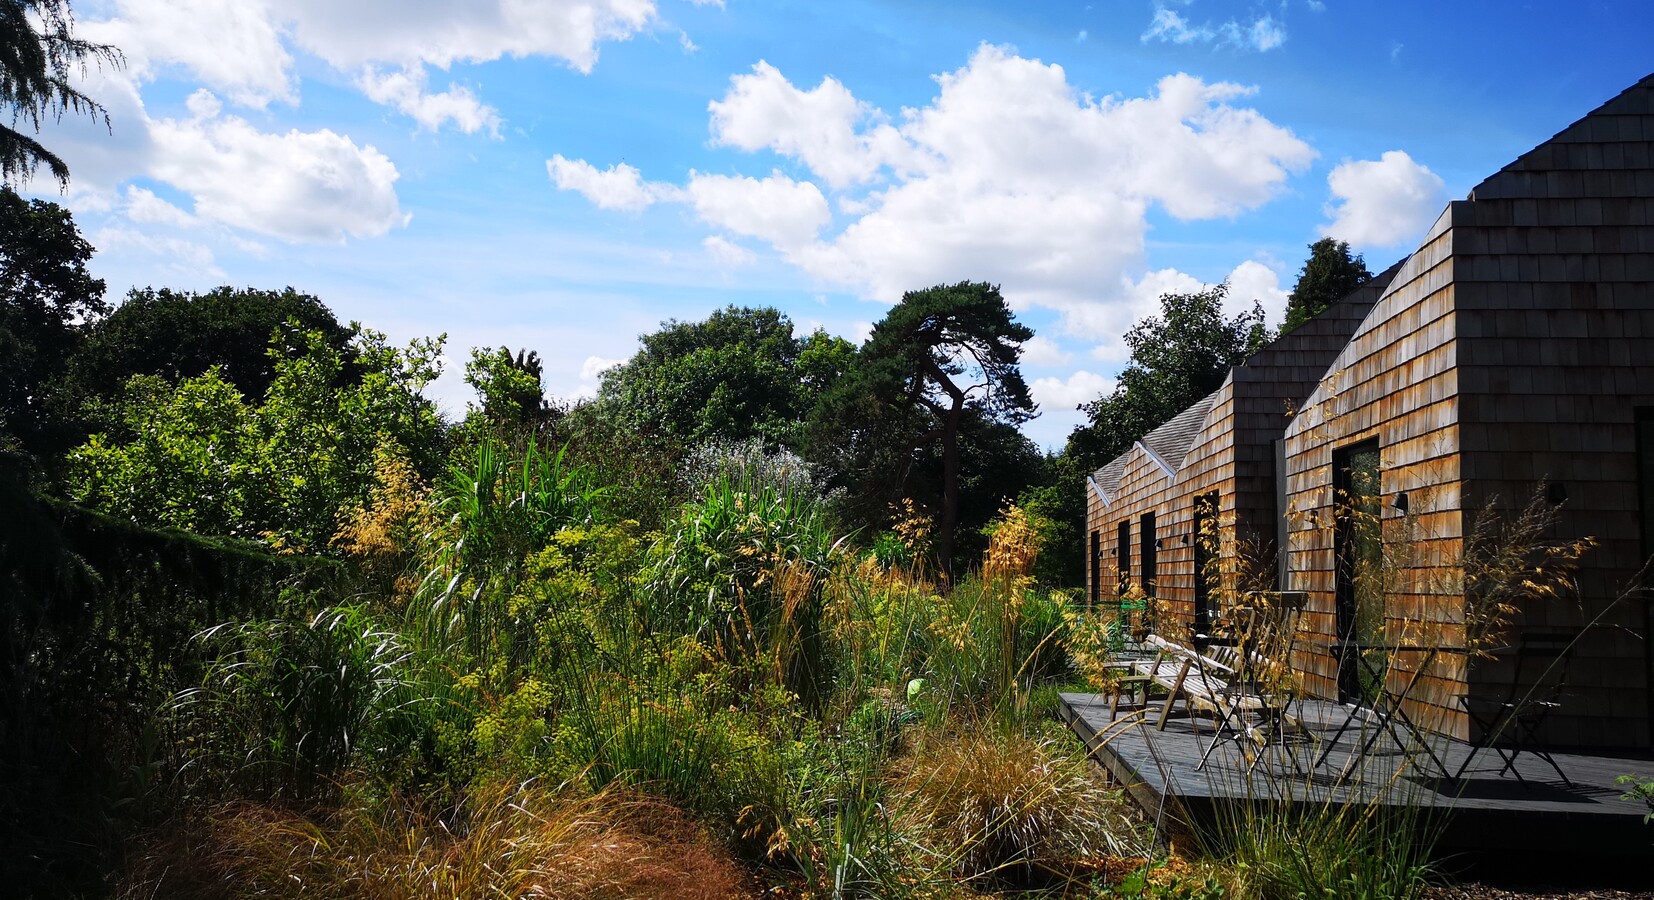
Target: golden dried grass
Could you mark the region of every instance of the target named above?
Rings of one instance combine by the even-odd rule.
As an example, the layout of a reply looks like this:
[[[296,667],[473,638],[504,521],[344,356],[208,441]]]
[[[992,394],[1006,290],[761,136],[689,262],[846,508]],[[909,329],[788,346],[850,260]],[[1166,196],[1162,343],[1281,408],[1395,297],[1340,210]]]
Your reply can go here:
[[[682,812],[654,798],[617,790],[584,796],[523,783],[478,790],[461,811],[432,812],[398,795],[317,815],[247,802],[226,803],[187,820],[134,855],[115,895],[122,900],[165,897],[198,900],[226,898],[335,898],[355,900],[494,898],[557,900],[564,898],[671,898],[675,900],[715,900],[756,895],[745,873]]]

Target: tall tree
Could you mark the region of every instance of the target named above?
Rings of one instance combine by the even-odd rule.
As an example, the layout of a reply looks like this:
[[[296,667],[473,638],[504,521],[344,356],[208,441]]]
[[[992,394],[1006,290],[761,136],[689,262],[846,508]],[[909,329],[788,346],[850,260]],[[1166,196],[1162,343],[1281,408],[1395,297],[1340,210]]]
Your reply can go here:
[[[624,423],[672,443],[691,444],[713,439],[740,441],[757,438],[772,444],[793,444],[798,426],[822,390],[835,380],[853,352],[848,343],[820,332],[803,341],[795,337],[791,319],[772,308],[741,308],[730,306],[699,322],[668,321],[656,332],[641,337],[642,348],[631,360],[604,373],[598,400]]]
[[[1373,277],[1360,254],[1352,256],[1348,243],[1325,237],[1309,245],[1310,255],[1300,271],[1298,279],[1289,297],[1282,333],[1288,333],[1350,293]]]
[[[84,41],[73,36],[73,19],[67,0],[0,0],[0,105],[11,110],[11,125],[0,125],[0,183],[12,184],[29,179],[39,165],[44,164],[61,186],[68,186],[68,166],[33,137],[18,130],[21,125],[38,134],[43,120],[60,118],[66,112],[102,120],[107,128],[110,123],[104,107],[69,84],[73,72],[85,70],[87,63],[121,65],[124,58],[111,46]]]
[[[62,448],[57,442],[67,437],[50,404],[55,382],[61,377],[65,362],[80,344],[88,324],[106,312],[103,281],[92,277],[86,267],[94,250],[81,236],[68,210],[56,204],[38,200],[26,201],[9,188],[0,187],[0,433],[8,433],[33,453],[49,455]]]
[[[938,569],[944,579],[950,577],[960,509],[960,436],[969,418],[1013,428],[1034,415],[1035,407],[1019,368],[1021,344],[1033,336],[1032,330],[1017,322],[996,285],[963,282],[909,292],[872,331],[851,373],[823,397],[812,420],[811,456],[833,460],[828,465],[860,499],[861,515],[876,520],[874,507],[911,493],[915,464],[932,445],[940,450],[940,492],[935,539]]]

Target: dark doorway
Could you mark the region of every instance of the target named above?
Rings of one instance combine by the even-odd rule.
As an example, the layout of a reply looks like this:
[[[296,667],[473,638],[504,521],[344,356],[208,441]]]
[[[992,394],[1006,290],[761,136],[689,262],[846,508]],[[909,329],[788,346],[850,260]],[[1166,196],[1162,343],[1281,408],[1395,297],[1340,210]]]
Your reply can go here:
[[[1139,524],[1140,569],[1139,583],[1145,595],[1152,597],[1156,596],[1157,540],[1156,536],[1155,515],[1152,511],[1142,514]]]
[[[1382,561],[1380,453],[1376,439],[1334,452],[1334,480],[1336,580],[1336,626],[1339,640],[1359,644],[1382,643],[1385,635],[1385,620]],[[1374,673],[1387,672],[1386,652],[1380,649],[1352,650],[1340,654],[1339,699],[1346,702],[1373,702],[1382,687]]]
[[[1118,595],[1123,600],[1128,596],[1131,582],[1131,557],[1130,534],[1130,522],[1129,519],[1120,522],[1117,528],[1117,547],[1116,551],[1118,583]]]
[[[1194,629],[1197,634],[1209,634],[1214,616],[1213,601],[1214,587],[1221,575],[1217,570],[1219,533],[1218,526],[1218,512],[1219,496],[1215,491],[1197,496],[1193,509]]]

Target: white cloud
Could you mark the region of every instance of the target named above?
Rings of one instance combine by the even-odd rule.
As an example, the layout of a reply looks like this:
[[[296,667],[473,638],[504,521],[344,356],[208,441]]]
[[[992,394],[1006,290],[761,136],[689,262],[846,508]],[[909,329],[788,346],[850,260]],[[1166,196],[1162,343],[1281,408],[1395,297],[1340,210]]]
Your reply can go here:
[[[1282,321],[1287,303],[1288,292],[1280,286],[1280,275],[1273,269],[1255,260],[1246,260],[1235,268],[1228,277],[1230,289],[1223,306],[1224,314],[1231,317],[1252,310],[1254,301],[1262,305],[1266,323],[1273,326]]]
[[[143,224],[158,224],[179,227],[188,227],[195,224],[194,217],[146,189],[134,186],[128,186],[125,192],[125,213],[131,221]]]
[[[418,62],[445,68],[457,62],[484,62],[506,57],[544,56],[561,59],[580,72],[589,72],[597,59],[600,42],[626,39],[646,26],[656,15],[653,0],[478,0],[459,4],[444,0],[283,0],[276,17],[288,24],[297,43],[343,71],[375,63],[408,64]]]
[[[427,73],[423,67],[412,67],[382,73],[370,66],[364,69],[356,83],[373,102],[391,106],[413,118],[424,129],[435,132],[446,122],[452,122],[455,128],[467,134],[485,130],[497,138],[501,120],[496,110],[481,103],[467,87],[457,86],[439,93],[431,93],[426,90]]]
[[[831,219],[826,199],[813,183],[796,181],[776,171],[762,180],[749,177],[714,175],[692,172],[686,191],[690,202],[704,221],[737,234],[761,239],[784,251],[808,244]]]
[[[1154,39],[1180,44],[1211,40],[1215,35],[1208,29],[1192,27],[1187,20],[1174,11],[1163,6],[1157,6],[1148,28],[1141,37],[1144,42]]]
[[[1196,293],[1213,286],[1173,267],[1145,272],[1138,280],[1125,279],[1121,293],[1122,301],[1109,305],[1099,305],[1085,310],[1085,332],[1105,338],[1103,342],[1093,347],[1091,356],[1102,363],[1123,364],[1129,359],[1129,350],[1123,342],[1123,336],[1136,322],[1161,313],[1160,299],[1163,295]],[[1258,260],[1246,260],[1224,277],[1230,287],[1221,308],[1223,314],[1230,318],[1252,311],[1254,300],[1262,304],[1268,324],[1279,323],[1284,313],[1287,293],[1279,287],[1279,274]]]
[[[654,186],[643,181],[639,170],[624,163],[614,165],[605,170],[600,170],[584,160],[569,160],[558,154],[546,162],[548,173],[558,189],[576,191],[599,208],[636,211],[644,209],[659,199],[660,192]]]
[[[258,0],[117,0],[113,19],[85,22],[82,27],[88,39],[115,44],[126,56],[133,76],[144,81],[157,75],[157,69],[176,66],[189,70],[203,85],[226,94],[238,105],[262,108],[272,101],[297,102],[297,84],[290,71],[293,61],[281,39],[278,23],[267,4]]]
[[[777,69],[761,60],[750,74],[734,76],[724,99],[709,104],[714,145],[734,147],[749,152],[767,148],[802,161],[831,187],[841,187],[870,180],[889,156],[901,156],[907,148],[899,136],[873,108],[857,100],[839,81],[829,77],[808,92],[795,88]],[[857,125],[866,119],[874,119],[872,129],[858,134]]]
[[[1284,26],[1266,14],[1244,26],[1232,21],[1225,24],[1225,33],[1229,41],[1238,46],[1247,47],[1263,52],[1280,47],[1286,41],[1286,32]]]
[[[924,165],[868,199],[876,208],[849,224],[835,239],[799,256],[806,268],[822,279],[848,282],[867,295],[889,299],[912,287],[969,277],[1003,283],[1012,302],[1042,305],[1065,312],[1067,327],[1086,333],[1116,334],[1117,315],[1096,315],[1121,299],[1114,287],[1142,256],[1148,206],[1158,204],[1179,219],[1234,215],[1268,201],[1291,172],[1303,169],[1315,153],[1290,132],[1226,101],[1247,91],[1230,83],[1210,85],[1185,74],[1164,78],[1151,98],[1092,101],[1069,85],[1062,69],[983,46],[967,67],[939,78],[940,94],[929,106],[912,114],[900,130]],[[1111,323],[1096,332],[1100,318]]]
[[[131,61],[134,77],[147,81],[165,67],[179,66],[238,105],[262,108],[272,101],[298,102],[291,48],[314,54],[341,72],[365,72],[357,83],[373,100],[393,106],[431,129],[449,121],[467,133],[494,127],[498,116],[463,87],[428,95],[423,89],[427,66],[446,69],[456,63],[482,63],[506,57],[542,56],[561,60],[580,72],[589,72],[596,62],[601,42],[627,39],[649,25],[655,16],[654,0],[478,0],[462,3],[426,0],[117,0],[112,18],[82,24],[87,37],[120,46]],[[401,71],[406,83],[376,73],[382,65]]]
[[[1115,384],[1114,379],[1080,369],[1065,379],[1050,377],[1036,379],[1029,386],[1031,394],[1042,409],[1054,411],[1071,409],[1094,400],[1111,392]]]
[[[152,235],[136,229],[120,227],[106,227],[93,234],[89,242],[104,251],[120,248],[132,248],[149,257],[165,260],[164,267],[171,271],[198,278],[222,279],[226,275],[216,264],[211,249],[202,244],[179,238]]]
[[[582,365],[579,378],[583,381],[597,381],[605,371],[626,361],[622,359],[609,359],[593,355],[586,358]]]
[[[1379,160],[1346,161],[1333,169],[1327,178],[1332,200],[1323,211],[1333,220],[1322,226],[1321,233],[1361,247],[1388,247],[1418,238],[1439,214],[1445,202],[1444,180],[1401,150],[1384,151]]]
[[[74,86],[103,105],[109,116],[109,126],[90,117],[73,115],[42,121],[40,140],[66,161],[71,171],[70,196],[78,208],[113,207],[120,183],[135,174],[144,172],[157,152],[142,99],[130,73],[104,67],[90,69],[76,78]]]
[[[1071,357],[1056,342],[1042,335],[1037,335],[1022,344],[1021,363],[1026,366],[1043,367],[1053,367],[1066,364]]]
[[[1142,262],[1149,209],[1156,205],[1180,220],[1239,215],[1272,199],[1291,174],[1305,170],[1316,152],[1290,132],[1233,101],[1253,93],[1251,88],[1178,74],[1163,78],[1149,97],[1096,99],[1070,84],[1062,67],[1024,58],[1005,48],[982,45],[963,68],[937,76],[938,94],[923,108],[902,110],[899,125],[831,78],[802,91],[766,63],[733,78],[727,95],[709,106],[714,141],[745,151],[770,150],[794,160],[835,194],[831,206],[817,184],[775,172],[765,179],[691,172],[684,193],[704,220],[735,234],[760,238],[780,249],[784,259],[819,279],[888,302],[910,289],[967,278],[999,283],[1016,306],[1040,305],[1062,312],[1067,329],[1090,336],[1116,337],[1135,320],[1132,271]],[[628,174],[625,195],[665,199],[666,185],[648,184]]]
[[[399,175],[392,162],[372,146],[361,147],[333,131],[263,133],[238,117],[210,118],[199,116],[186,120],[163,119],[149,123],[157,149],[149,174],[193,195],[196,217],[293,241],[341,242],[347,237],[380,236],[404,221],[393,186]],[[200,101],[191,107],[207,111],[214,106]]]
[[[756,255],[751,250],[717,235],[705,237],[701,244],[716,265],[725,268],[737,268],[749,265],[756,261]]]
[[[610,368],[624,363],[625,359],[611,359],[593,355],[587,357],[582,364],[579,374],[580,383],[572,392],[572,400],[588,400],[596,397],[603,372]]]
[[[1221,23],[1194,23],[1162,3],[1157,3],[1148,27],[1140,37],[1144,43],[1155,40],[1177,44],[1206,43],[1264,52],[1280,47],[1286,41],[1287,35],[1284,24],[1267,14],[1245,21],[1231,19]]]

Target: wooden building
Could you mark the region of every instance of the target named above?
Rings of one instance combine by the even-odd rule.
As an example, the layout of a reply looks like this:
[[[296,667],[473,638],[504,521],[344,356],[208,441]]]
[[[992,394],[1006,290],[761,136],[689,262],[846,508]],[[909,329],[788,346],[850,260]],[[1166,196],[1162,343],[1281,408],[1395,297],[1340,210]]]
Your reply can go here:
[[[1568,662],[1566,700],[1546,722],[1542,738],[1558,746],[1644,748],[1654,745],[1654,665],[1649,600],[1629,587],[1654,549],[1654,76],[1648,77],[1476,186],[1465,200],[1451,202],[1412,254],[1333,307],[1232,369],[1221,388],[1151,433],[1088,478],[1089,589],[1092,600],[1147,593],[1158,628],[1204,630],[1215,599],[1258,585],[1308,594],[1294,663],[1309,694],[1330,699],[1353,689],[1328,644],[1353,632],[1357,592],[1340,561],[1361,552],[1345,526],[1353,510],[1375,517],[1393,572],[1382,588],[1379,632],[1391,641],[1416,639],[1396,632],[1430,625],[1428,642],[1445,646],[1408,702],[1415,715],[1449,734],[1472,736],[1456,697],[1500,694],[1513,681],[1509,659],[1478,660],[1450,651],[1464,639],[1463,538],[1489,504],[1514,514],[1537,489],[1561,509],[1554,540],[1591,535],[1599,543],[1577,565],[1578,597],[1527,604],[1511,631],[1577,634]],[[1421,653],[1396,652],[1390,679],[1405,679]]]

